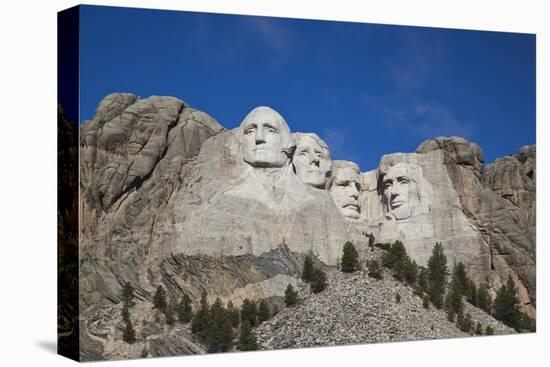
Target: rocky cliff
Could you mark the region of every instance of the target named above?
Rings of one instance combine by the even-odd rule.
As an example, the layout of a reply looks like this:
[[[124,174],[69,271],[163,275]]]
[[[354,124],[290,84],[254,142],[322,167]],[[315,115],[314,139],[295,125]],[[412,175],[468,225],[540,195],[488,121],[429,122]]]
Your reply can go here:
[[[351,239],[359,246],[365,246],[364,232],[374,233],[379,241],[403,240],[412,258],[424,265],[435,241],[441,241],[450,261],[464,261],[470,276],[493,293],[511,274],[519,286],[524,312],[535,315],[535,186],[536,168],[535,147],[524,147],[513,156],[500,159],[484,167],[482,148],[461,138],[439,138],[422,143],[414,153],[397,153],[383,156],[377,170],[361,173],[353,162],[330,162],[329,147],[314,134],[293,134],[280,115],[267,107],[252,111],[238,128],[227,130],[209,115],[192,108],[177,98],[155,96],[140,100],[132,94],[117,93],[104,97],[93,118],[80,128],[80,298],[82,353],[85,359],[136,357],[138,352],[118,342],[120,332],[114,324],[120,312],[121,288],[127,281],[133,285],[141,306],[133,317],[144,322],[138,329],[160,355],[202,353],[202,346],[194,344],[185,328],[159,328],[149,307],[156,287],[163,284],[169,299],[176,299],[185,291],[196,303],[202,291],[207,291],[211,300],[216,297],[233,301],[238,307],[244,298],[266,299],[279,304],[287,284],[296,285],[304,254],[311,253],[327,268],[336,265],[344,242]]]
[[[483,154],[479,146],[459,138],[440,138],[423,143],[416,151],[423,154],[435,150],[443,150],[445,165],[461,203],[462,209],[475,230],[481,234],[490,251],[490,267],[491,273],[486,284],[494,290],[500,287],[510,273],[520,289],[520,298],[523,304],[523,311],[535,318],[536,292],[535,266],[536,262],[536,232],[535,228],[536,212],[535,202],[536,188],[536,146],[523,146],[515,155],[497,159],[494,163],[488,164],[482,170]]]
[[[393,278],[388,270],[383,273],[382,279],[375,279],[369,276],[365,266],[363,271],[347,274],[337,270],[329,272],[328,288],[319,294],[311,293],[307,284],[301,284],[300,293],[304,299],[299,305],[287,308],[262,324],[256,329],[262,349],[275,349],[390,342],[462,337],[470,335],[458,329],[456,324],[448,320],[445,311],[431,306],[425,309],[421,298],[409,287]],[[513,334],[515,331],[469,303],[464,303],[465,312],[470,314],[474,324],[480,323],[484,330],[488,325],[495,330],[495,334]],[[376,248],[372,251],[363,251],[360,255],[363,266],[367,259],[380,259],[381,251]],[[399,294],[400,302],[396,302],[396,294]]]

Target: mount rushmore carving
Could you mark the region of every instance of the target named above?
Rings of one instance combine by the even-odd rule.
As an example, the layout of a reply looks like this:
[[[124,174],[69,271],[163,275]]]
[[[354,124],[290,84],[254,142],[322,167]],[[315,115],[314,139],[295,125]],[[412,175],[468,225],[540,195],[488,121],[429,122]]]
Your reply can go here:
[[[460,261],[465,263],[470,276],[493,292],[512,274],[519,287],[524,310],[533,316],[536,299],[535,262],[535,147],[528,147],[483,168],[483,153],[477,145],[458,137],[433,139],[422,143],[414,153],[396,153],[383,156],[377,169],[363,173],[354,162],[331,160],[330,147],[313,132],[293,132],[281,114],[268,107],[257,107],[248,113],[237,128],[226,130],[211,117],[172,97],[152,97],[138,100],[133,94],[108,95],[100,104],[93,119],[81,126],[81,207],[83,211],[81,269],[84,306],[106,299],[118,299],[122,285],[130,279],[142,297],[151,297],[158,282],[164,283],[169,294],[182,289],[198,298],[202,289],[226,299],[262,296],[280,296],[299,268],[296,256],[312,253],[327,266],[336,266],[345,241],[352,241],[358,245],[366,242],[365,233],[373,233],[378,242],[402,240],[412,258],[425,266],[435,241],[442,242],[450,264]]]

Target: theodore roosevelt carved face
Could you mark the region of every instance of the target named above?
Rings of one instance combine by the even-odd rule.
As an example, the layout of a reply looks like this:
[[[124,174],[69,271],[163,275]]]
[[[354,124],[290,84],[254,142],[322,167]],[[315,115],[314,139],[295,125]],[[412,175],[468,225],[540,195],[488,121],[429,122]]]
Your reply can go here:
[[[282,167],[288,164],[289,160],[289,150],[291,147],[291,135],[290,130],[286,122],[280,114],[268,107],[261,106],[253,109],[245,118],[241,124],[242,138],[242,150],[243,160],[254,167]]]
[[[332,180],[330,189],[330,193],[337,207],[342,215],[343,216],[349,219],[358,219],[360,215],[360,210],[358,198],[360,189],[359,178],[359,169],[356,163],[344,161],[332,161]]]
[[[296,149],[293,158],[293,163],[297,174],[303,183],[319,188],[325,188],[325,184],[331,167],[330,157],[328,147],[316,134],[310,133],[296,133]]]
[[[382,173],[382,191],[384,210],[387,215],[392,216],[397,219],[406,219],[410,217],[411,213],[411,208],[417,200],[417,194],[416,171],[412,165],[404,163],[400,163],[388,168],[387,171]]]

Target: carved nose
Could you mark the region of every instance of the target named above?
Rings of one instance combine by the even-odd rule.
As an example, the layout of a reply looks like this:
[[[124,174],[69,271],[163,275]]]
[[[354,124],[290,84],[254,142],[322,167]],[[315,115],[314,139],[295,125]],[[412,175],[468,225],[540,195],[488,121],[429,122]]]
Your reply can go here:
[[[398,196],[399,196],[399,192],[397,190],[395,186],[392,186],[391,191],[390,191],[392,199]]]
[[[356,199],[358,198],[359,191],[358,190],[355,185],[350,185],[350,196]]]
[[[320,159],[319,158],[314,156],[311,161],[311,164],[317,167],[319,167],[320,163]]]
[[[255,140],[256,144],[261,144],[265,143],[265,138],[264,134],[263,129],[258,129],[255,136]]]

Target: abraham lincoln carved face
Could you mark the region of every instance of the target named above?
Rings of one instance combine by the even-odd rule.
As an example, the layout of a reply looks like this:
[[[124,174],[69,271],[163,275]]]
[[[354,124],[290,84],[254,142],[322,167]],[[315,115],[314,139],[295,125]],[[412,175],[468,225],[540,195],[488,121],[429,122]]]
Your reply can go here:
[[[382,173],[382,191],[384,210],[386,215],[394,217],[396,219],[406,219],[410,217],[411,213],[411,208],[419,199],[417,193],[416,171],[412,165],[404,163],[400,163],[390,167],[386,171]]]

